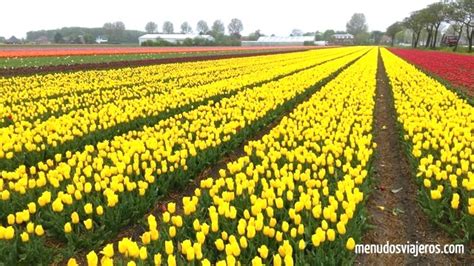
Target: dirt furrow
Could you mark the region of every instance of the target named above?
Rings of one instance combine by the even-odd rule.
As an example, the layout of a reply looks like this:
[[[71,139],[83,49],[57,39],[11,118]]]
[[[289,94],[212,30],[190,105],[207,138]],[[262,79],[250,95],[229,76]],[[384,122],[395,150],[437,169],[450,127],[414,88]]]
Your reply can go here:
[[[406,155],[400,141],[392,92],[385,70],[382,58],[379,53],[377,76],[377,83],[375,117],[375,141],[377,145],[375,156],[374,187],[367,204],[369,215],[369,222],[371,227],[362,240],[362,244],[374,244],[383,245],[388,243],[393,244],[449,244],[453,241],[431,223],[422,211],[417,201],[417,195],[418,189]],[[409,254],[360,254],[357,259],[358,263],[366,265],[389,265],[412,264],[416,265],[435,264],[446,265],[460,263],[464,258],[438,254],[421,254],[417,256]]]

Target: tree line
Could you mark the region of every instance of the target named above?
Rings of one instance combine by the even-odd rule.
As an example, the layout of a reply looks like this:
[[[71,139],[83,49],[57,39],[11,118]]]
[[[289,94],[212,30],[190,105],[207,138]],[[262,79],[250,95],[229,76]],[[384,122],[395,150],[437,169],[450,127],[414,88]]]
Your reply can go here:
[[[411,47],[416,48],[423,42],[425,48],[435,49],[438,43],[441,27],[447,23],[450,31],[456,39],[453,43],[454,45],[453,51],[457,50],[459,42],[463,36],[463,33],[468,45],[468,51],[472,53],[472,49],[474,34],[474,0],[455,0],[453,1],[444,1],[431,4],[424,8],[413,12],[401,21],[396,22],[389,26],[386,31],[387,35],[391,37],[392,46],[393,46],[397,35],[406,30],[411,31]]]
[[[196,29],[197,33],[201,35],[207,34],[215,37],[219,35],[225,35],[225,28],[224,23],[220,20],[215,20],[210,28],[207,22],[203,20],[197,21]],[[164,21],[161,32],[167,34],[180,33],[184,34],[193,33],[193,29],[188,22],[183,22],[180,27],[180,32],[175,32],[173,23],[169,21]],[[240,33],[242,32],[243,28],[243,24],[240,19],[234,18],[228,25],[228,29],[230,36],[241,37]],[[145,29],[147,33],[159,33],[158,26],[155,22],[151,21],[145,25]]]
[[[162,46],[177,45],[194,46],[217,45],[234,45],[232,46],[240,45],[241,33],[244,29],[242,21],[234,17],[230,22],[227,27],[229,35],[225,35],[225,24],[220,20],[215,20],[210,28],[206,21],[202,20],[198,21],[196,25],[196,33],[200,35],[209,35],[213,37],[214,41],[203,40],[199,38],[189,39],[180,44],[174,44],[164,41],[166,40],[149,41],[144,43],[145,46]],[[194,32],[192,26],[186,21],[180,25],[180,30],[176,31],[174,25],[171,21],[165,21],[162,26],[161,31],[159,31],[157,23],[150,21],[145,26],[145,31],[150,34],[157,33],[172,34],[176,33],[189,34]]]
[[[34,42],[40,38],[45,38],[49,41],[55,43],[94,44],[98,36],[107,39],[109,43],[136,43],[139,36],[140,36],[146,33],[142,31],[132,30],[127,30],[123,22],[117,21],[119,22],[108,22],[103,25],[103,27],[92,28],[78,27],[64,27],[60,29],[32,31],[27,32],[26,40],[30,42]]]

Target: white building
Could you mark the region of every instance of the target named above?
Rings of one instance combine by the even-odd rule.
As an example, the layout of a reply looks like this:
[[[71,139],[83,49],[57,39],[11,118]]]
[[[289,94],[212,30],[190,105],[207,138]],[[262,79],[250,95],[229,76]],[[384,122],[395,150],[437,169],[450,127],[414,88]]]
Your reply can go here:
[[[107,39],[102,37],[103,36],[98,36],[96,39],[96,43],[98,44],[107,43],[108,41]]]
[[[138,40],[140,45],[144,42],[149,41],[156,41],[157,39],[161,39],[171,43],[183,42],[186,39],[191,39],[198,38],[205,39],[210,41],[214,41],[213,37],[209,35],[189,34],[146,34],[142,36],[140,36]]]
[[[354,42],[354,36],[351,34],[346,33],[344,34],[336,34],[332,35],[332,39],[335,44],[353,44]]]
[[[306,43],[304,42],[309,42],[314,43],[315,37],[313,36],[289,36],[285,37],[277,36],[272,36],[268,37],[266,36],[262,36],[256,41],[242,41],[242,46],[302,46]]]

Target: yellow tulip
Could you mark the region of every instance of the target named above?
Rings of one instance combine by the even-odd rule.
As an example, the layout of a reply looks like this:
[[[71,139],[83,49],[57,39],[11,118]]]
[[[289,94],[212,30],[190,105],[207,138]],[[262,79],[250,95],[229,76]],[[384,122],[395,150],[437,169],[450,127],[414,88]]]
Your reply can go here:
[[[28,242],[29,240],[29,234],[26,232],[21,233],[20,235],[22,242]]]
[[[64,226],[64,232],[66,233],[70,233],[72,231],[72,227],[70,222],[67,222]]]
[[[70,258],[67,263],[67,266],[77,266],[79,265],[76,260],[75,258]]]
[[[27,204],[29,212],[32,214],[36,213],[37,209],[36,208],[36,203],[34,202],[30,202],[29,204],[28,202],[28,206]]]
[[[251,262],[252,264],[252,266],[259,266],[263,265],[263,263],[260,257],[257,256],[253,258]]]
[[[165,251],[167,255],[169,255],[173,254],[174,249],[173,242],[171,241],[165,241]]]
[[[302,239],[298,242],[298,246],[300,250],[304,250],[306,246],[306,244],[304,240]]]
[[[105,257],[112,258],[114,255],[114,249],[113,244],[107,244],[102,250],[100,253],[104,255]]]
[[[282,259],[279,254],[275,254],[274,256],[273,254],[273,265],[275,266],[279,266],[283,265],[282,263]]]
[[[431,199],[436,200],[438,200],[442,198],[441,192],[438,190],[432,190],[430,191]]]
[[[239,239],[240,248],[241,246],[244,249],[248,247],[248,243],[246,238],[245,236],[241,236]]]
[[[268,248],[264,245],[261,245],[258,249],[259,254],[261,258],[266,259],[268,256],[268,252],[269,252]]]
[[[62,199],[57,198],[57,199],[53,201],[52,206],[53,211],[56,212],[61,212],[64,208],[64,206],[61,200]]]
[[[141,260],[146,260],[148,256],[147,249],[146,247],[141,247],[139,251],[139,256]]]
[[[102,206],[98,206],[97,208],[96,206],[96,211],[97,215],[101,216],[102,214],[103,216],[104,211]]]
[[[454,209],[458,209],[460,196],[459,195],[458,193],[453,193],[452,199],[451,202],[451,207]]]
[[[162,262],[162,258],[161,254],[158,253],[154,255],[154,265],[156,266],[160,266]]]
[[[174,255],[168,255],[167,261],[168,265],[169,266],[176,266],[176,259]]]
[[[86,257],[87,258],[87,262],[88,266],[97,266],[98,264],[98,258],[97,254],[93,251],[92,251],[88,253]]]
[[[91,203],[88,203],[84,205],[84,210],[86,214],[91,214],[93,211],[93,207]]]
[[[176,227],[174,226],[170,226],[169,229],[169,234],[171,238],[172,236],[172,238],[176,236]]]
[[[90,219],[88,219],[83,222],[87,230],[91,230],[93,226],[93,222],[92,219],[88,218]]]
[[[15,235],[15,229],[11,226],[9,226],[4,229],[4,238],[7,240],[12,240]]]
[[[80,222],[80,220],[79,216],[77,212],[73,212],[71,215],[71,220],[73,224],[76,224]]]
[[[10,213],[7,217],[7,222],[10,226],[11,225],[15,224],[15,215],[11,214]]]
[[[352,251],[353,250],[354,250],[356,244],[355,243],[354,239],[351,237],[347,240],[346,245],[346,247],[347,249]]]
[[[43,225],[36,225],[35,230],[34,230],[36,235],[39,236],[45,235],[44,234],[44,230],[42,226]]]
[[[176,204],[172,202],[171,202],[169,203],[168,203],[167,207],[167,211],[172,214],[175,213],[176,209]]]
[[[216,247],[219,251],[223,251],[224,249],[224,243],[222,239],[218,239],[214,242]]]

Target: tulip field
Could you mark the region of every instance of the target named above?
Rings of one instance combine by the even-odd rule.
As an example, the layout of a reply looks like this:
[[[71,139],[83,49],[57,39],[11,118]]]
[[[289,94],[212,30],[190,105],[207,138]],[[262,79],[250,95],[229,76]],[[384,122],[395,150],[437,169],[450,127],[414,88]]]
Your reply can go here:
[[[229,58],[281,53],[306,50],[309,48],[293,46],[253,47],[132,47],[112,46],[108,47],[92,46],[86,47],[74,46],[30,47],[26,46],[15,47],[11,46],[4,49],[0,49],[0,75],[4,76],[27,75],[32,75],[42,73],[52,73],[57,72],[130,67],[159,64]]]
[[[400,49],[389,49],[395,54],[423,68],[448,81],[453,85],[465,88],[465,92],[470,96],[474,96],[474,57],[470,56],[431,51],[423,51]]]
[[[410,162],[420,204],[412,207],[423,209],[427,217],[454,238],[467,244],[474,240],[474,109],[470,101],[385,48],[354,46],[235,58],[107,69],[0,77],[0,265],[64,264],[77,265],[328,265],[352,264],[356,258],[355,246],[362,242],[369,214],[366,206],[375,182],[373,172],[377,154],[376,131],[374,119],[378,83],[376,77],[382,60],[392,92],[401,146]],[[472,89],[469,82],[462,85]]]

